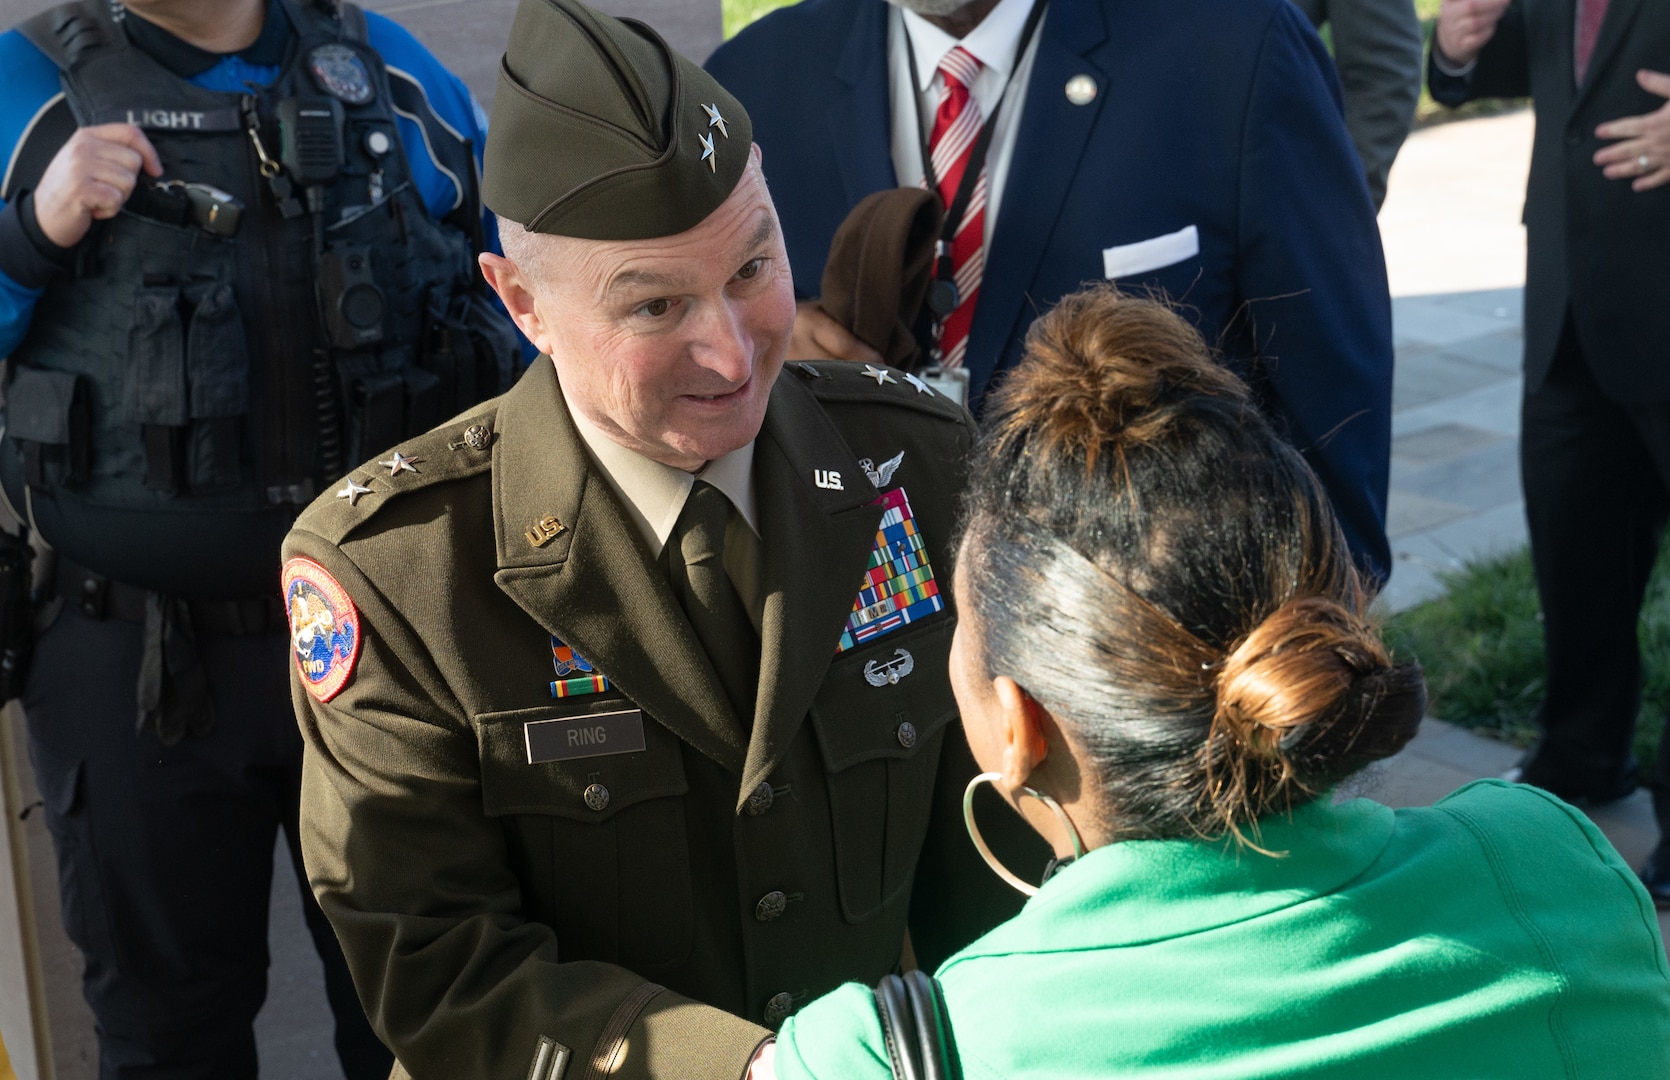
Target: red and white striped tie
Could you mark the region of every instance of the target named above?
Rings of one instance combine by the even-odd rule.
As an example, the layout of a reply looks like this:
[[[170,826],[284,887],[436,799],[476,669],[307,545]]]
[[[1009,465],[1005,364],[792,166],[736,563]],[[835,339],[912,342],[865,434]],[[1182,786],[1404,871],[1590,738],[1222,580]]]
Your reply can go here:
[[[944,81],[929,142],[933,170],[939,181],[938,192],[948,209],[956,197],[983,121],[978,103],[971,98],[970,88],[982,69],[979,61],[959,45],[946,54],[938,69]],[[950,246],[951,265],[959,303],[940,326],[938,342],[944,368],[961,367],[966,354],[968,337],[983,273],[984,214],[987,195],[986,173],[983,162],[978,180]]]

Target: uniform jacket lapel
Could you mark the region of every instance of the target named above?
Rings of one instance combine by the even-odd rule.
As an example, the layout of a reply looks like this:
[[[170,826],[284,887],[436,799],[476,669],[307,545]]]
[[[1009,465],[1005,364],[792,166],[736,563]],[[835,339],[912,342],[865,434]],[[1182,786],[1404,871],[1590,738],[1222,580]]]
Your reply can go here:
[[[595,471],[571,420],[550,360],[541,357],[504,399],[498,413],[493,451],[493,500],[498,556],[497,585],[538,623],[583,654],[627,696],[685,742],[732,772],[741,772],[747,748],[746,734],[666,581],[603,476]],[[553,516],[563,527],[554,538],[537,546],[527,533],[536,523]]]
[[[843,191],[848,209],[873,192],[898,186],[892,162],[887,49],[887,21],[890,9],[885,3],[861,3],[834,73],[843,90],[832,95],[826,107],[825,119],[837,148]]]
[[[765,780],[799,730],[835,654],[836,645],[863,580],[883,510],[873,504],[878,496],[840,432],[799,379],[785,374],[776,386],[755,454],[755,479],[764,554],[761,682],[741,790],[744,795]],[[819,489],[813,482],[814,469],[839,471],[844,490]]]
[[[1001,347],[1009,338],[1062,209],[1065,197],[1110,88],[1109,76],[1086,58],[1107,36],[1101,4],[1068,1],[1051,3],[1038,33],[1038,45],[990,251],[987,256],[981,294],[971,329],[969,366],[975,395],[980,393],[993,374]],[[1080,74],[1094,77],[1100,93],[1087,105],[1074,105],[1066,98],[1064,89],[1069,79]]]

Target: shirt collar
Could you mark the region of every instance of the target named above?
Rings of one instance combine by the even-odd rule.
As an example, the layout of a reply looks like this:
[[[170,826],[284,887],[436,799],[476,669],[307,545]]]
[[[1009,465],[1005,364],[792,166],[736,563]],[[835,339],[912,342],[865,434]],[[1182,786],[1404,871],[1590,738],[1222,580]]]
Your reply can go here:
[[[581,438],[599,468],[624,505],[629,518],[646,541],[653,555],[659,556],[670,535],[696,478],[702,479],[722,491],[757,537],[759,533],[752,475],[755,441],[705,465],[696,475],[655,461],[614,441],[576,409],[570,406],[570,415]]]
[[[915,55],[917,70],[924,82],[917,90],[925,91],[937,73],[940,62],[951,49],[960,45],[1001,79],[1006,80],[1018,59],[1016,52],[1033,0],[1000,0],[997,6],[965,37],[958,40],[909,9],[900,9],[910,45]]]
[[[194,46],[130,10],[123,17],[123,25],[130,41],[178,77],[185,79],[194,78],[223,61],[225,56]],[[256,41],[244,49],[232,54],[252,65],[273,67],[282,65],[293,31],[283,4],[275,0],[268,0],[263,27]]]

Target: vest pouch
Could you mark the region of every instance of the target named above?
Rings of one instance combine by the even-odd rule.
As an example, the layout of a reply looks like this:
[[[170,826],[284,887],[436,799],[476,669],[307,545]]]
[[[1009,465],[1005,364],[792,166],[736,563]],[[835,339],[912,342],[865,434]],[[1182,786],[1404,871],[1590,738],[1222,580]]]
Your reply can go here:
[[[496,305],[481,295],[465,292],[454,295],[441,306],[432,299],[429,305],[429,330],[424,343],[422,366],[440,379],[443,415],[448,415],[509,390],[521,345],[513,324]]]
[[[414,366],[408,366],[402,372],[406,395],[406,414],[404,438],[423,433],[438,425],[446,416],[441,407],[441,381],[435,374]]]
[[[208,283],[187,289],[187,299],[195,301],[185,341],[191,427],[187,457],[189,484],[195,493],[235,487],[241,482],[240,457],[240,420],[248,413],[250,368],[249,351],[242,319],[231,285],[224,283]]]
[[[147,286],[136,290],[128,339],[128,375],[124,388],[123,403],[124,419],[141,426],[146,464],[145,486],[149,489],[173,493],[182,489],[185,477],[183,433],[189,418],[184,332],[180,312],[181,290],[171,286]]]
[[[399,443],[402,437],[406,398],[406,382],[400,372],[372,372],[352,378],[348,383],[347,399],[349,406],[349,461],[360,462]]]
[[[5,439],[17,445],[22,462],[24,483],[37,488],[61,484],[72,485],[88,478],[90,453],[90,413],[83,378],[73,373],[17,367],[7,392]]]
[[[511,320],[495,302],[483,294],[471,292],[457,298],[456,304],[460,309],[460,319],[469,341],[473,361],[475,389],[483,399],[509,391],[521,352],[520,338]]]

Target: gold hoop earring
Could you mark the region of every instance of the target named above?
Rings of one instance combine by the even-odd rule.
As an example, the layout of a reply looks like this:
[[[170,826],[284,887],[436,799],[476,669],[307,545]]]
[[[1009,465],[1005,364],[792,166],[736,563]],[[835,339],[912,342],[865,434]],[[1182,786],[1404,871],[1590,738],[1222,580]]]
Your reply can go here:
[[[995,783],[1003,778],[999,772],[985,772],[974,777],[966,787],[963,799],[963,814],[967,831],[978,852],[993,872],[1013,888],[1028,896],[1035,896],[1041,889],[1023,880],[1002,865],[986,844],[975,823],[973,812],[973,799],[976,790],[981,783]],[[1052,811],[1066,830],[1072,843],[1075,859],[1085,854],[1079,833],[1060,804],[1049,795],[1023,784],[1018,790],[1023,794],[1037,799]]]

